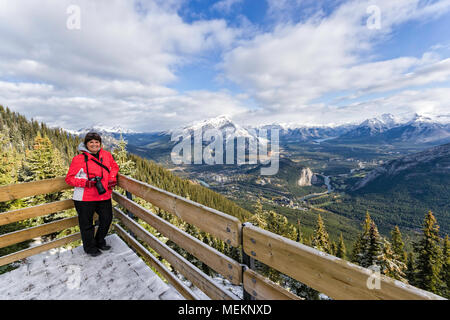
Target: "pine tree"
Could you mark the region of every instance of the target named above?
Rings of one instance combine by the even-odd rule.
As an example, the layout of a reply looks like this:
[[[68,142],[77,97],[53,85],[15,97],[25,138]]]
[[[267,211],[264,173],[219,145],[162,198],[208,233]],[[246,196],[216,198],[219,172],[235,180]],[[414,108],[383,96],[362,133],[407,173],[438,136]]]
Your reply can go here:
[[[42,137],[39,132],[34,140],[33,151],[28,152],[25,165],[28,169],[29,175],[23,176],[24,182],[42,180],[54,178],[65,174],[65,169],[62,161],[60,152],[54,148],[52,143],[47,136]]]
[[[363,225],[363,229],[362,233],[359,233],[354,243],[351,257],[351,261],[357,264],[362,265],[361,256],[362,258],[362,250],[368,246],[368,237],[370,230],[372,222],[371,218],[368,212],[366,212],[366,217]]]
[[[121,133],[119,142],[117,146],[114,150],[112,154],[113,154],[114,159],[119,166],[120,170],[119,172],[124,175],[132,177],[134,177],[136,173],[136,164],[133,160],[128,157],[128,154],[126,150],[127,143],[124,139]]]
[[[265,215],[267,224],[265,229],[269,231],[282,236],[289,239],[294,240],[297,238],[297,229],[289,222],[285,216],[279,214],[272,210],[271,210]]]
[[[27,155],[20,172],[20,180],[27,182],[56,178],[56,177],[65,175],[66,171],[60,152],[55,148],[50,140],[47,136],[42,137],[39,131],[34,140],[33,148],[31,151],[27,151]],[[51,194],[41,195],[34,196],[26,200],[27,206],[32,206],[44,203],[49,203],[59,200],[64,192],[59,192]],[[48,216],[43,216],[32,219],[31,225],[39,225],[43,223],[52,221],[59,216],[56,214],[52,214]],[[53,238],[53,235],[49,237]]]
[[[436,220],[431,211],[429,211],[425,218],[423,226],[423,235],[419,242],[414,244],[414,249],[417,254],[415,281],[416,284],[419,288],[438,294],[442,286],[440,275],[442,267],[442,251],[440,246],[439,231],[439,227]]]
[[[14,178],[15,174],[14,172],[15,166],[15,160],[12,155],[12,148],[9,147],[9,138],[5,137],[7,136],[1,132],[0,133],[0,185],[6,185],[14,183],[16,179]]]
[[[363,237],[363,245],[361,249],[360,256],[360,266],[367,268],[374,265],[380,266],[383,255],[383,247],[382,240],[380,236],[377,228],[374,222],[372,220],[371,223],[368,234]]]
[[[415,267],[415,263],[414,256],[412,252],[410,252],[408,253],[407,264],[407,269],[405,273],[409,284],[416,286],[415,285],[415,271],[416,273]]]
[[[330,241],[330,254],[334,255],[335,257],[336,255],[337,249],[337,245],[335,241]]]
[[[346,249],[345,244],[344,242],[342,233],[340,233],[340,236],[339,241],[337,246],[336,255],[337,257],[342,259],[346,259]]]
[[[380,269],[381,273],[392,278],[405,282],[407,282],[406,275],[405,273],[407,269],[407,265],[403,262],[402,257],[395,253],[391,244],[386,238],[382,238],[383,250],[383,255],[380,262]]]
[[[443,264],[441,272],[441,276],[442,286],[441,292],[442,296],[447,297],[445,298],[450,298],[450,243],[448,235],[445,236],[442,253],[443,257]]]
[[[354,243],[353,244],[350,260],[352,262],[358,264],[360,264],[360,253],[362,249],[362,234],[358,234],[356,239]]]
[[[254,215],[250,218],[248,222],[252,223],[255,226],[263,229],[267,229],[267,220],[266,213],[264,212],[262,204],[259,198],[258,198],[254,206]]]
[[[391,233],[392,249],[396,259],[401,261],[406,264],[406,254],[404,250],[404,243],[402,239],[402,235],[398,227],[399,226],[395,226]]]
[[[329,237],[322,219],[320,215],[321,214],[318,214],[317,223],[317,225],[312,243],[313,247],[319,250],[327,253],[331,253],[331,249]]]

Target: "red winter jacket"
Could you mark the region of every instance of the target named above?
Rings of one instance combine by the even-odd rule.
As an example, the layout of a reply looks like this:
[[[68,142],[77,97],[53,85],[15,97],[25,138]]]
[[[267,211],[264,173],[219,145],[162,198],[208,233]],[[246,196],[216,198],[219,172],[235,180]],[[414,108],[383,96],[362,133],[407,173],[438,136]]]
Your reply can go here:
[[[73,200],[82,201],[98,201],[111,199],[112,189],[108,189],[108,181],[117,181],[117,175],[119,168],[112,155],[107,151],[100,149],[99,154],[99,159],[95,158],[92,154],[90,154],[82,142],[77,149],[83,152],[73,158],[69,169],[65,179],[66,183],[75,187],[74,189]],[[88,163],[87,161],[89,176],[90,179],[96,176],[102,177],[103,174],[102,184],[107,192],[101,195],[98,192],[95,186],[89,188],[85,186],[87,180],[85,156],[84,154],[88,154]],[[93,159],[100,162],[110,170],[109,172],[91,160]]]

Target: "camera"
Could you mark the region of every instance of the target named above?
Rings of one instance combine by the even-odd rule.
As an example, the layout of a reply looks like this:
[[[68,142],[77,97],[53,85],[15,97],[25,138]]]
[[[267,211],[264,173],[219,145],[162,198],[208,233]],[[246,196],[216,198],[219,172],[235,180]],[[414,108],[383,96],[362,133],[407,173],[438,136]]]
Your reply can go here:
[[[102,178],[98,176],[96,176],[96,177],[92,179],[92,181],[96,181],[95,186],[96,187],[99,194],[101,195],[105,193],[106,193],[106,191],[101,182]]]

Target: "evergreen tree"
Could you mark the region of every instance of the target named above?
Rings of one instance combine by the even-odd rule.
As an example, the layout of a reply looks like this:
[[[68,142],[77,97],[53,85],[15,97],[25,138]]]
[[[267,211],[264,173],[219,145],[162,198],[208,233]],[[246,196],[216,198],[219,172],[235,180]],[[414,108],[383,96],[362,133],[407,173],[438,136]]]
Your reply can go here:
[[[330,254],[334,255],[335,257],[336,255],[337,249],[337,245],[335,241],[330,241]]]
[[[362,261],[361,260],[363,255],[362,251],[366,248],[367,248],[369,244],[367,243],[369,238],[369,234],[372,222],[371,218],[368,212],[366,212],[366,215],[365,220],[363,225],[363,229],[362,233],[358,234],[357,238],[353,246],[351,261],[357,264],[362,265]]]
[[[266,213],[264,212],[262,204],[259,198],[258,198],[254,206],[254,215],[250,218],[248,222],[252,223],[255,226],[263,229],[267,229],[267,222]]]
[[[282,236],[295,241],[297,237],[297,229],[289,222],[285,216],[279,214],[272,210],[270,210],[266,215],[266,222],[267,220],[266,230]]]
[[[131,159],[130,159],[126,150],[127,143],[124,139],[122,135],[121,133],[119,142],[117,146],[114,150],[112,154],[114,158],[114,159],[119,166],[120,170],[119,172],[122,174],[127,176],[134,177],[136,172],[136,163]]]
[[[415,269],[415,265],[414,256],[412,252],[410,252],[408,253],[407,264],[407,269],[405,273],[406,274],[406,278],[408,281],[408,283],[415,286],[415,274],[416,270]]]
[[[372,220],[371,223],[368,234],[362,237],[363,243],[362,241],[363,245],[361,249],[359,261],[361,266],[367,268],[371,266],[376,265],[380,266],[382,261],[383,253],[383,247],[382,240],[380,236],[377,228],[374,222]]]
[[[360,254],[362,246],[362,234],[358,234],[356,239],[354,243],[353,242],[353,246],[351,254],[350,261],[356,264],[359,264],[360,260]]]
[[[39,131],[38,134],[34,140],[33,150],[27,153],[25,165],[27,168],[26,172],[29,174],[22,177],[25,182],[49,179],[64,175],[66,170],[61,158],[60,152],[54,148],[52,143],[47,136],[42,137]]]
[[[414,249],[417,255],[415,280],[416,286],[427,291],[439,294],[442,284],[440,276],[442,265],[442,251],[440,246],[439,231],[439,227],[436,220],[431,211],[429,211],[425,218],[423,226],[423,233],[422,237],[418,242],[414,244]]]
[[[383,250],[383,254],[382,258],[380,262],[380,269],[381,273],[392,278],[405,282],[407,282],[406,275],[405,273],[407,269],[407,265],[403,262],[402,257],[395,253],[391,244],[386,238],[382,238]]]
[[[6,185],[14,183],[16,181],[15,174],[15,163],[16,159],[14,159],[12,149],[9,145],[9,138],[1,132],[0,133],[0,185]]]
[[[26,182],[50,179],[65,175],[66,171],[60,152],[55,148],[50,140],[47,136],[42,137],[39,131],[34,140],[33,149],[26,152],[26,158],[22,165],[19,179]],[[34,206],[40,204],[53,202],[61,199],[63,192],[58,192],[51,194],[46,194],[33,196],[26,200],[27,206]],[[30,220],[30,224],[33,226],[52,221],[56,218],[61,217],[55,213],[47,216],[41,216]],[[57,234],[53,234],[49,236],[52,240]],[[68,216],[71,212],[67,212]]]
[[[317,223],[317,225],[312,243],[313,247],[319,250],[327,253],[331,253],[331,249],[329,237],[322,219],[320,215],[321,214],[318,214]]]
[[[396,259],[401,261],[406,264],[406,253],[404,250],[404,243],[402,239],[402,235],[398,227],[399,226],[395,226],[391,233],[392,249]]]
[[[450,298],[450,243],[448,235],[445,236],[442,253],[443,257],[443,264],[441,274],[442,287],[441,292],[442,296],[447,297],[445,298]]]
[[[344,242],[342,233],[340,233],[340,236],[339,241],[337,246],[336,255],[337,257],[342,259],[346,259],[346,249],[345,244]]]

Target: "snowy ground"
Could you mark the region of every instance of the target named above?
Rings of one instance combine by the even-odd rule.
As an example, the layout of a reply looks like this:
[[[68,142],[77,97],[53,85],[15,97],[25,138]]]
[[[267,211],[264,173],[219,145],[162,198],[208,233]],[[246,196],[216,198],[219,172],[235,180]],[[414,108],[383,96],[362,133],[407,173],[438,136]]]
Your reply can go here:
[[[183,298],[173,287],[165,283],[114,233],[106,238],[107,243],[113,246],[111,250],[103,252],[100,256],[92,257],[84,253],[82,246],[72,249],[55,249],[27,258],[21,263],[19,268],[0,276],[0,300],[27,300],[31,299],[46,300],[58,300],[62,299],[75,300],[177,300]]]
[[[211,278],[216,285],[229,292],[233,294],[239,299],[243,300],[243,290],[242,285],[235,285],[220,275]],[[178,273],[177,278],[181,280],[186,286],[190,288],[197,297],[201,300],[211,300],[211,298],[206,295],[203,291],[196,287],[188,280],[182,275]]]

